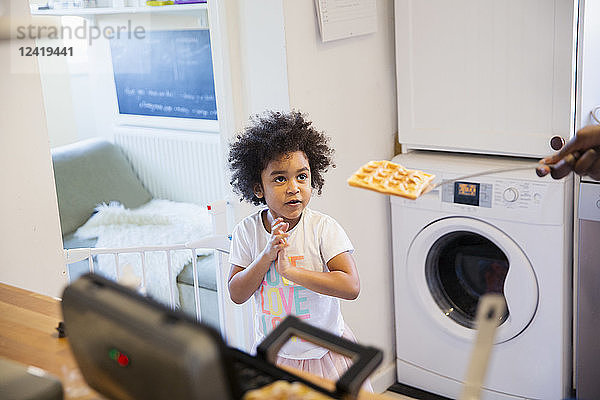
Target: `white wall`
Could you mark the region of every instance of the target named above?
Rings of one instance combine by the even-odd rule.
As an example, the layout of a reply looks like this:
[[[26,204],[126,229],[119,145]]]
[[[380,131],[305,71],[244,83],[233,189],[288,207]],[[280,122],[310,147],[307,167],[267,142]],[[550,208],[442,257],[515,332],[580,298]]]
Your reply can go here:
[[[78,71],[74,74],[72,59],[81,57],[80,48],[74,47],[74,57],[38,57],[40,76],[48,135],[51,148],[72,143],[82,139],[81,134],[90,130],[89,125],[93,125],[93,119],[90,118],[88,110],[93,108],[89,106],[92,98],[89,92],[81,93],[88,80],[88,74]],[[75,39],[71,41],[55,38],[41,38],[36,40],[37,46],[62,47],[71,47],[75,42],[80,41],[86,42],[82,39]],[[62,23],[64,18],[56,17],[56,23]],[[87,137],[93,137],[93,133]],[[72,19],[78,17],[68,17]]]
[[[18,46],[32,46],[34,42],[16,41],[0,41],[0,94],[0,107],[2,114],[0,121],[0,180],[2,187],[0,202],[0,282],[59,297],[66,282],[62,260],[62,249],[57,202],[52,170],[44,107],[42,101],[42,90],[35,57],[16,57]],[[11,17],[25,16],[28,12],[27,2],[12,2],[12,6],[23,5],[21,10],[11,9]]]
[[[313,1],[284,0],[287,64],[291,107],[308,113],[315,126],[324,131],[332,138],[337,167],[327,174],[323,195],[311,201],[312,207],[335,217],[348,233],[356,249],[355,254],[361,280],[361,294],[355,302],[343,302],[343,315],[360,342],[381,348],[385,354],[383,368],[393,365],[394,357],[391,232],[389,202],[388,196],[349,187],[346,180],[359,166],[370,160],[390,159],[393,155],[397,127],[396,114],[393,20],[393,1],[378,1],[377,33],[321,44]]]
[[[211,22],[212,40],[219,36],[219,54],[213,54],[215,65],[215,78],[218,101],[222,111],[219,115],[224,154],[228,153],[228,144],[247,122],[250,116],[261,112],[267,109],[286,110],[290,109],[287,73],[283,8],[283,0],[230,0],[226,1],[214,0],[209,3],[209,11],[222,13],[221,22],[218,26],[219,32],[215,32],[214,18]],[[237,196],[233,194],[230,185],[226,185],[232,200],[236,222],[255,210],[255,206],[237,201]]]
[[[74,116],[69,71],[66,57],[40,57],[38,58],[44,103],[50,147],[54,147],[75,142],[77,139],[77,131]],[[64,46],[63,41],[54,39],[40,39],[36,41],[38,46]]]

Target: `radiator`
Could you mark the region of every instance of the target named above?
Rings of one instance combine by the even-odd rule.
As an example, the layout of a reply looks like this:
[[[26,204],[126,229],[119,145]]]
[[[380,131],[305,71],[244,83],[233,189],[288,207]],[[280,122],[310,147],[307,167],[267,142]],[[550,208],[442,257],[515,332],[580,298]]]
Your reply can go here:
[[[224,198],[227,182],[225,176],[220,137],[218,133],[175,133],[171,131],[128,127],[118,127],[115,133],[114,140],[123,150],[133,166],[140,179],[155,198],[192,203],[203,205]]]

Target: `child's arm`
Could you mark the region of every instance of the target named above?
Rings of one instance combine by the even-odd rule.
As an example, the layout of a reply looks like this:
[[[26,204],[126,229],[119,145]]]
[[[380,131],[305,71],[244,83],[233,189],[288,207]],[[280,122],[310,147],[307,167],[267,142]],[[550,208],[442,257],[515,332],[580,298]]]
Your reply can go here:
[[[356,299],[360,291],[360,283],[354,259],[349,252],[343,252],[333,257],[327,264],[329,272],[320,272],[307,270],[300,268],[291,266],[287,257],[287,253],[285,248],[279,252],[277,266],[278,271],[282,276],[291,281],[306,288],[322,294],[350,300]]]
[[[231,299],[237,304],[241,304],[248,300],[252,295],[260,286],[267,271],[273,261],[277,259],[277,254],[286,244],[285,239],[290,235],[286,233],[289,224],[283,222],[282,218],[278,218],[273,223],[270,236],[265,248],[253,262],[249,266],[245,268],[232,264],[229,279],[229,290]]]
[[[266,272],[267,272],[272,261],[262,253],[261,256],[252,262],[249,266],[245,268],[232,264],[231,267],[229,281],[229,289],[231,300],[237,304],[241,304],[248,300],[252,295],[260,286]]]

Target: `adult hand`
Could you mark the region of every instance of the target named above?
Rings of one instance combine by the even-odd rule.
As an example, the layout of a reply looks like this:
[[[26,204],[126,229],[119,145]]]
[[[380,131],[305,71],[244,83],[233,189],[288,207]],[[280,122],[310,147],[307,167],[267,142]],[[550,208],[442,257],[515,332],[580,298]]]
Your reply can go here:
[[[554,179],[559,179],[567,175],[572,171],[583,176],[587,175],[596,180],[600,180],[600,125],[591,125],[580,129],[572,139],[559,151],[555,154],[545,158],[540,161],[541,165],[536,171],[539,176],[546,176],[549,172]]]

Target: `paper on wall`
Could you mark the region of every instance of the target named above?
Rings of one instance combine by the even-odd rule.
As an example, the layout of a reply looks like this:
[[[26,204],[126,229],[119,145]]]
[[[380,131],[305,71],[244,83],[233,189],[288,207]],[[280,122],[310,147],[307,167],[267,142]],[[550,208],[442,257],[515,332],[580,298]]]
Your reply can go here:
[[[325,42],[377,32],[377,27],[376,0],[315,0],[315,4],[322,42]]]

